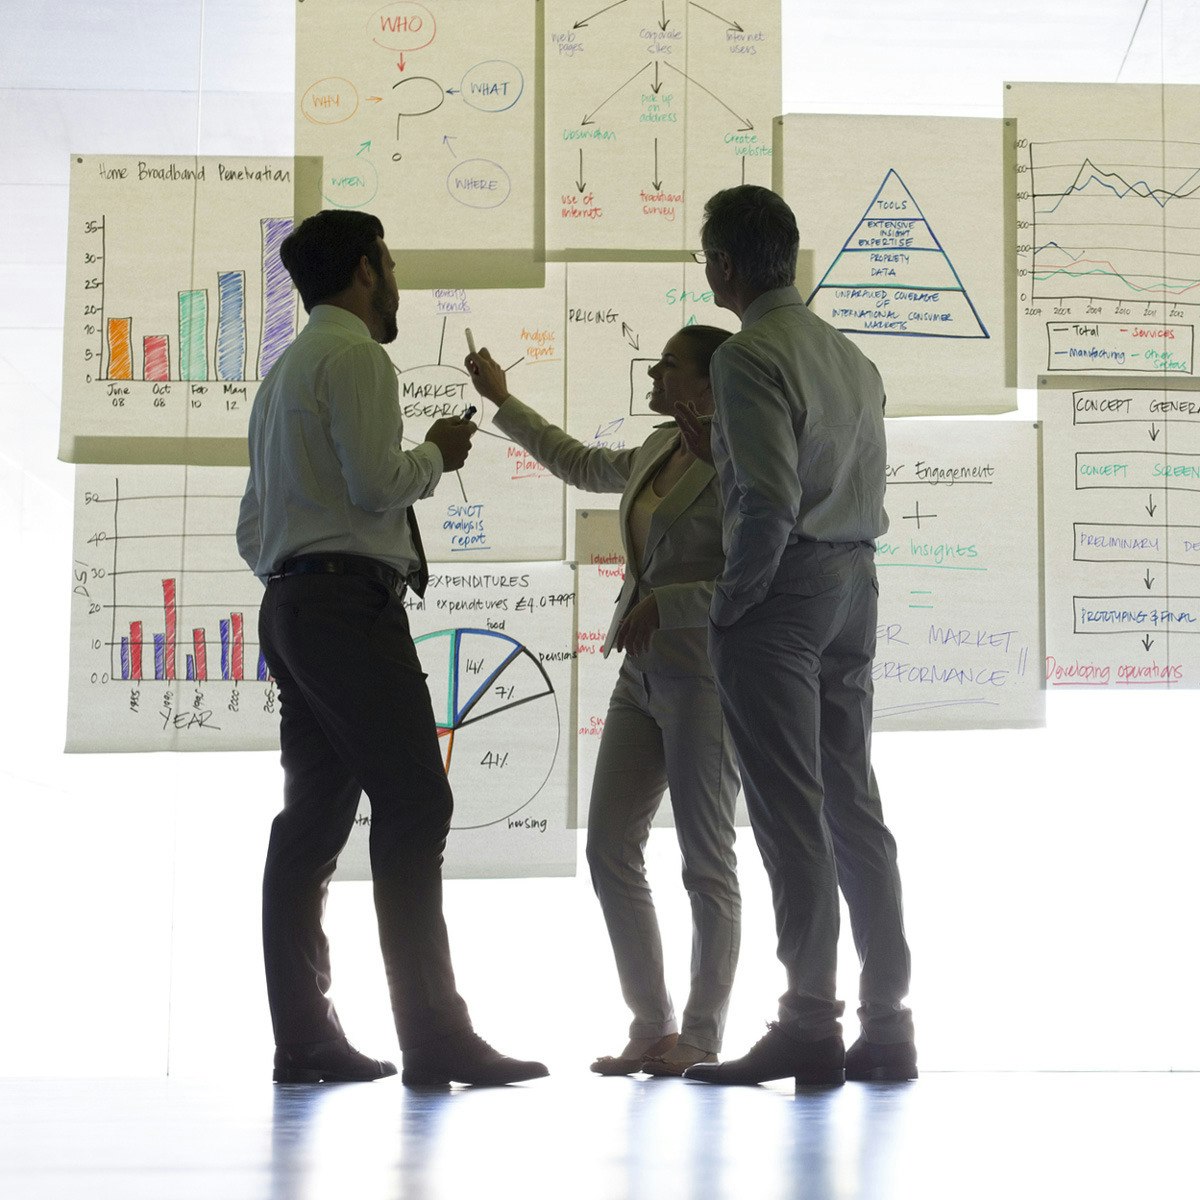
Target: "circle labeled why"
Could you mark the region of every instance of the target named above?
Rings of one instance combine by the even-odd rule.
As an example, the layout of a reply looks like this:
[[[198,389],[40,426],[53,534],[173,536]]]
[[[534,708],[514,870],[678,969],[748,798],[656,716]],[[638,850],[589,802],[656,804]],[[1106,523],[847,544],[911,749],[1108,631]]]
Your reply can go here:
[[[541,792],[553,769],[561,735],[555,691],[542,665],[525,646],[503,633],[475,628],[452,628],[417,637],[415,643],[426,671],[445,768],[454,793],[453,829],[474,829],[500,823],[520,812]]]

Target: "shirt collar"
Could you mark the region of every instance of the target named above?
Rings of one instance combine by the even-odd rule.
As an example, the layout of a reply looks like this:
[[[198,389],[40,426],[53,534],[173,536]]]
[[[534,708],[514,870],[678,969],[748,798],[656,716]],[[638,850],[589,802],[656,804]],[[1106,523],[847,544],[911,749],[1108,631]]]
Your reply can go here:
[[[741,325],[743,329],[758,320],[768,312],[776,308],[793,305],[803,305],[803,300],[795,286],[788,286],[767,291],[755,298],[742,314]]]
[[[336,305],[324,304],[319,304],[314,306],[309,315],[309,324],[331,324],[339,326],[349,331],[359,333],[366,339],[373,340],[369,330],[362,320],[347,310]]]

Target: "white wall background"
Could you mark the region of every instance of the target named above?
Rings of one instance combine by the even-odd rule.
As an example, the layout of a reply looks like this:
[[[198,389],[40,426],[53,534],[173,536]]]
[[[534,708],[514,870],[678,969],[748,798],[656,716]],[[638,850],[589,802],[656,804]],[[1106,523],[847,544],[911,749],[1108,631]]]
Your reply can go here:
[[[292,152],[292,4],[287,0],[0,0],[0,657],[0,938],[4,964],[0,1011],[0,1075],[262,1074],[271,1049],[259,960],[257,908],[260,861],[281,785],[273,754],[64,756],[72,468],[56,461],[69,152],[284,154]],[[913,1000],[925,1069],[1197,1069],[1197,805],[1191,758],[1198,701],[1193,692],[1051,696],[1044,731],[881,735],[875,753],[890,821],[899,839],[915,968]],[[1000,115],[1002,80],[1200,81],[1200,20],[1189,0],[838,0],[784,0],[784,111]],[[618,1050],[627,1020],[586,874],[571,880],[450,882],[446,902],[461,984],[481,1031],[507,1050],[544,1056],[555,1070],[582,1070],[593,1054]],[[394,1047],[367,885],[335,886],[328,913],[340,1009],[353,1038],[372,1054]],[[748,830],[740,841],[747,930],[725,1050],[736,1055],[760,1034],[781,986],[764,877]],[[678,1004],[683,1002],[690,929],[671,830],[656,831],[650,852]],[[854,961],[847,945],[842,992],[854,1007]],[[1021,416],[1036,416],[1033,395],[1021,394]]]

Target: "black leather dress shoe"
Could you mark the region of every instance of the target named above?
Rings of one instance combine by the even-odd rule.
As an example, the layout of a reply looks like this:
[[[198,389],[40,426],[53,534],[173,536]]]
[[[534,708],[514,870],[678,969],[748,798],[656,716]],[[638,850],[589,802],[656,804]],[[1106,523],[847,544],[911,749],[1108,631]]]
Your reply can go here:
[[[345,1038],[292,1047],[276,1047],[273,1078],[276,1083],[361,1082],[371,1081],[396,1074],[397,1068],[392,1062],[371,1059],[354,1049]]]
[[[497,1086],[543,1077],[549,1074],[547,1067],[540,1062],[519,1060],[502,1055],[472,1030],[439,1039],[429,1044],[404,1051],[401,1081],[407,1086],[443,1086],[453,1082],[483,1086]]]
[[[685,1079],[708,1083],[746,1085],[793,1076],[797,1085],[816,1085],[839,1086],[844,1082],[844,1046],[840,1035],[813,1041],[801,1041],[789,1034],[777,1023],[770,1023],[766,1034],[741,1058],[713,1064],[697,1064],[686,1069],[683,1074]]]
[[[856,1081],[901,1081],[912,1080],[918,1078],[916,1046],[913,1042],[891,1043],[873,1043],[860,1036],[846,1052],[845,1061],[846,1079]]]

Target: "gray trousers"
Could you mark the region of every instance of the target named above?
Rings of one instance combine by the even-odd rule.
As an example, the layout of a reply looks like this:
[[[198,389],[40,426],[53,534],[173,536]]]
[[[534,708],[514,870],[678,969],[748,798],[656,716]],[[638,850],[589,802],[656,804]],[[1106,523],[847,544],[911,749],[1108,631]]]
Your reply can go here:
[[[611,699],[598,753],[587,827],[587,860],[614,951],[622,992],[633,1014],[630,1038],[655,1038],[680,1031],[681,1040],[711,1053],[719,1052],[739,950],[741,905],[734,850],[734,812],[739,786],[733,750],[712,680],[701,676],[675,677],[643,674],[625,658]],[[682,879],[691,901],[693,924],[690,991],[680,1030],[665,980],[661,937],[644,865],[644,850],[655,813],[668,786],[683,863]]]
[[[895,841],[885,824],[870,755],[878,591],[872,546],[864,543],[807,543],[787,547],[767,597],[730,626],[710,628],[710,649],[724,713],[735,744],[751,823],[772,887],[780,959],[786,969],[787,990],[780,998],[779,1019],[807,1040],[840,1034],[843,1005],[836,999],[836,967],[839,920],[838,886],[845,896],[861,967],[859,1018],[867,1040],[883,1043],[911,1040],[913,1018],[903,1002],[909,987],[910,961],[904,930]]]

